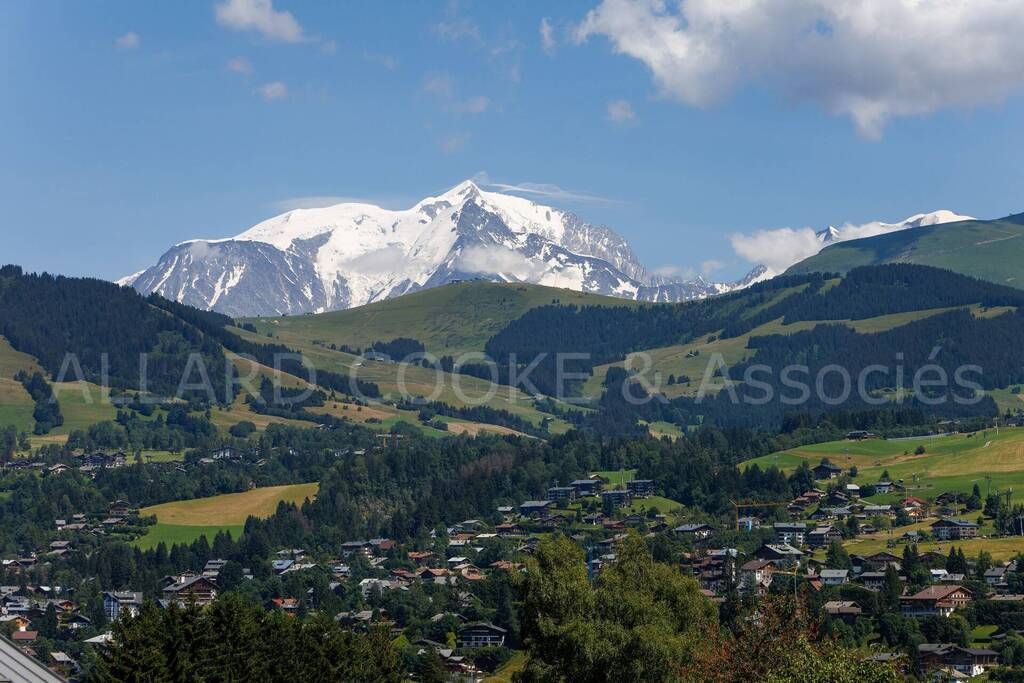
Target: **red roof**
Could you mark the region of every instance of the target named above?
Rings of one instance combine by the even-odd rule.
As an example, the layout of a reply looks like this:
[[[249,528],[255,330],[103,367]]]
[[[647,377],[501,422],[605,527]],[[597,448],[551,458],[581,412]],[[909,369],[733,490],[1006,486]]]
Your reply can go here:
[[[12,640],[16,642],[22,641],[29,642],[34,641],[38,635],[38,631],[15,631],[12,635]]]

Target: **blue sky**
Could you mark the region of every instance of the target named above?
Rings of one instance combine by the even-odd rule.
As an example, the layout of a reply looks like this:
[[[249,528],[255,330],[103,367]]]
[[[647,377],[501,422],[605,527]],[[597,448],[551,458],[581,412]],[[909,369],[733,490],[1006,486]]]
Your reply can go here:
[[[976,0],[976,28],[940,12],[871,20],[896,24],[894,38],[817,0],[818,15],[801,14],[780,0],[771,19],[716,16],[708,0],[690,0],[681,6],[617,0],[552,3],[326,3],[291,0],[199,0],[187,3],[105,3],[7,2],[0,5],[0,93],[0,197],[4,206],[0,260],[39,270],[113,278],[149,266],[168,246],[191,237],[227,237],[308,197],[351,197],[399,208],[475,175],[492,183],[552,185],[565,191],[543,201],[611,226],[629,239],[645,264],[726,278],[742,274],[750,264],[734,252],[728,236],[763,229],[891,220],[941,208],[986,218],[1022,211],[1024,112],[1019,26],[990,0]],[[805,44],[791,50],[778,47],[789,31]],[[901,46],[890,50],[870,42],[889,39]],[[1000,54],[973,62],[956,55]]]

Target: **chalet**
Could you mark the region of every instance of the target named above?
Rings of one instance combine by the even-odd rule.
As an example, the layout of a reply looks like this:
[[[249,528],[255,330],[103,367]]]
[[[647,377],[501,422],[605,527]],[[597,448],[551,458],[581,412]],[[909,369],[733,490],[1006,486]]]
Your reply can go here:
[[[860,488],[858,484],[850,483],[845,486],[845,491],[847,495],[851,498],[859,498],[860,494]]]
[[[993,567],[985,571],[984,576],[984,581],[989,585],[995,587],[1004,587],[1008,584],[1006,580],[1007,574],[1007,566],[1000,566],[998,567]]]
[[[832,525],[817,527],[806,535],[806,542],[809,548],[815,549],[827,547],[833,542],[842,540],[842,533]]]
[[[193,602],[197,605],[202,606],[210,604],[216,599],[217,587],[213,581],[203,576],[199,576],[167,586],[163,590],[166,599],[179,605],[183,606]]]
[[[744,516],[737,519],[736,523],[739,530],[748,531],[753,531],[761,526],[761,521],[759,518],[751,516]]]
[[[280,610],[285,613],[293,615],[298,612],[299,604],[299,600],[296,598],[282,598],[278,597],[271,600],[271,602],[275,608]]]
[[[623,507],[630,505],[632,496],[628,490],[620,489],[601,491],[602,503],[606,509],[613,509]]]
[[[840,619],[848,623],[852,623],[858,617],[862,614],[862,609],[855,601],[842,601],[834,600],[832,601],[827,601],[824,605],[825,614],[830,617]]]
[[[885,494],[890,492],[895,486],[893,482],[887,478],[883,478],[876,482],[874,487],[877,494]]]
[[[211,452],[210,457],[214,460],[241,460],[242,456],[241,452],[234,448],[229,446],[225,446]]]
[[[883,572],[891,566],[898,572],[901,568],[902,559],[898,556],[888,552],[880,551],[865,558],[865,565],[874,571]]]
[[[931,526],[932,533],[937,539],[944,540],[960,540],[974,538],[978,535],[978,524],[963,519],[947,518],[934,522]]]
[[[554,503],[561,504],[572,503],[576,498],[576,489],[570,486],[563,487],[561,486],[554,486],[547,489],[547,500]]]
[[[775,567],[769,560],[751,560],[740,566],[740,575],[739,588],[741,592],[762,595],[766,593],[772,582]]]
[[[504,645],[507,633],[504,629],[487,622],[469,624],[460,628],[457,634],[458,647],[470,648],[485,647],[499,647]]]
[[[538,517],[546,514],[547,510],[555,504],[550,500],[537,501],[536,499],[530,501],[526,501],[520,504],[518,509],[520,514],[525,517]]]
[[[361,540],[345,541],[341,545],[341,551],[344,557],[349,557],[357,553],[369,554],[369,541]]]
[[[674,528],[672,532],[682,535],[692,535],[695,540],[705,540],[713,535],[715,529],[708,524],[700,523],[687,523]]]
[[[842,468],[829,462],[822,462],[810,469],[815,479],[822,480],[828,480],[836,478],[840,476],[842,472]]]
[[[904,616],[922,617],[929,616],[941,616],[948,617],[957,609],[964,607],[973,599],[970,591],[958,585],[942,585],[940,586],[929,586],[913,595],[900,597],[901,611]]]
[[[626,483],[626,488],[632,497],[646,498],[655,494],[654,480],[646,479],[634,479]]]
[[[845,437],[849,440],[861,440],[878,438],[878,436],[871,432],[862,430],[850,431]]]
[[[65,675],[73,675],[78,669],[78,662],[63,651],[51,651],[50,658],[52,662],[52,668]]]
[[[122,499],[118,499],[110,503],[108,507],[108,515],[114,517],[123,517],[128,515],[131,508],[129,502]]]
[[[883,505],[871,504],[873,505],[865,505],[861,511],[868,517],[880,516],[889,517],[895,516],[895,512],[893,509],[892,505],[887,504]]]
[[[576,490],[577,497],[584,496],[591,496],[596,495],[600,492],[602,484],[600,479],[595,478],[591,479],[581,479],[570,482],[569,486]]]
[[[137,615],[143,603],[143,594],[139,592],[112,591],[103,593],[103,600],[104,611],[109,621],[115,621],[123,615],[133,616]]]
[[[848,583],[849,579],[849,570],[843,569],[824,569],[819,572],[819,577],[824,585],[829,586],[836,586]]]
[[[295,563],[295,561],[291,559],[280,559],[271,561],[271,567],[275,574],[280,575],[288,571]]]
[[[775,522],[773,526],[776,541],[779,543],[794,546],[800,546],[804,544],[806,532],[806,524],[802,522]]]
[[[983,675],[987,669],[999,663],[999,654],[992,650],[976,648],[966,648],[949,643],[943,644],[925,643],[918,645],[918,652],[921,668],[925,671],[935,671],[943,669],[951,669],[967,677],[974,677]]]
[[[786,544],[765,544],[758,549],[754,554],[756,558],[770,561],[777,567],[784,567],[799,564],[804,556],[803,552],[796,548]]]

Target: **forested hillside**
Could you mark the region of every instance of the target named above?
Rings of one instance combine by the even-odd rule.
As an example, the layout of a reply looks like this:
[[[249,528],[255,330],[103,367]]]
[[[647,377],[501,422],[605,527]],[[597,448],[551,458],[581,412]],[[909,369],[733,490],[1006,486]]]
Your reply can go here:
[[[158,310],[132,290],[99,280],[24,273],[18,266],[5,266],[0,271],[0,333],[17,350],[35,357],[53,379],[63,373],[65,380],[83,379],[98,384],[106,383],[115,388],[138,389],[145,386],[156,395],[173,396],[187,373],[190,354],[200,354],[217,398],[234,396],[227,380],[234,373],[219,343],[181,319]],[[198,373],[187,381],[198,382]]]

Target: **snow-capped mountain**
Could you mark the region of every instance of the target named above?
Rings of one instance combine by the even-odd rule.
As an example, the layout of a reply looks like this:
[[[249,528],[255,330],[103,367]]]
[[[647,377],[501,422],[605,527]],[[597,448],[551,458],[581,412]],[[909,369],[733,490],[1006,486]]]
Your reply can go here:
[[[320,312],[357,306],[462,279],[481,278],[497,281],[526,282],[649,301],[682,301],[725,292],[751,283],[711,283],[702,279],[653,282],[626,241],[611,229],[586,223],[576,215],[514,196],[484,191],[469,180],[436,197],[428,197],[407,210],[396,211],[359,203],[345,203],[323,208],[294,210],[262,222],[231,239],[186,241],[171,248],[152,267],[120,281],[145,293],[155,292],[184,303],[237,316]],[[744,280],[753,281],[765,273],[757,271]]]

